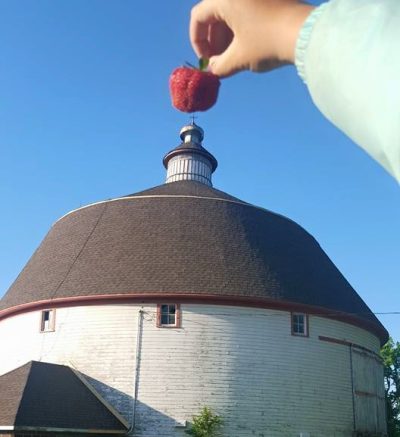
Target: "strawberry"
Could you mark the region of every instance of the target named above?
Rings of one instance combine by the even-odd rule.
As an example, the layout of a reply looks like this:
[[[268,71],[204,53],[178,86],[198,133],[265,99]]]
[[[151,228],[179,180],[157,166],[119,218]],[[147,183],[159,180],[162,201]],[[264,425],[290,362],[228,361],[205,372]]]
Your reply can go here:
[[[217,99],[220,82],[219,77],[210,72],[203,70],[207,67],[207,62],[201,59],[199,63],[200,67],[199,69],[192,66],[185,66],[177,68],[172,72],[169,82],[172,104],[175,108],[183,112],[188,112],[205,111],[214,105]]]

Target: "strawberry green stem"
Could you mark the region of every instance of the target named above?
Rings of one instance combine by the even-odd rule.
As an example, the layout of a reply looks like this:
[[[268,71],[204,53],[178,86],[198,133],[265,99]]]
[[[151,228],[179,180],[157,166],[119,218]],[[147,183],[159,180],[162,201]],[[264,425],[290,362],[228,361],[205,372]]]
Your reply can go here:
[[[207,58],[200,58],[199,61],[199,69],[202,71],[206,70],[209,64],[209,59]]]
[[[196,67],[192,64],[186,61],[185,60],[185,65],[186,65],[194,69],[199,69]]]
[[[207,70],[207,68],[209,64],[209,59],[207,58],[199,58],[198,65],[198,67],[196,67],[192,64],[187,61],[185,61],[185,65],[186,65],[194,69],[199,69],[197,70],[203,71]]]

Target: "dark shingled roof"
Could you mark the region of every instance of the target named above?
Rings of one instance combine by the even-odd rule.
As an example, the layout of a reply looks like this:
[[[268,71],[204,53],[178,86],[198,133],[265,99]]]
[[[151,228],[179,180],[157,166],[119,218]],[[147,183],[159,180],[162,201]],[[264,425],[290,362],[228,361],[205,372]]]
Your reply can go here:
[[[120,421],[88,388],[68,366],[32,361],[0,377],[0,426],[11,426],[21,430],[27,427],[40,428],[54,428],[76,430],[88,430],[117,431],[122,434],[126,433],[126,428]]]
[[[161,185],[139,192],[131,194],[124,197],[147,196],[184,196],[207,197],[218,199],[238,202],[249,205],[248,203],[241,200],[224,192],[196,181],[181,181]]]
[[[0,310],[26,303],[55,298],[112,294],[174,293],[198,294],[246,298],[271,299],[290,303],[311,305],[335,311],[354,314],[362,320],[372,322],[379,332],[387,333],[381,324],[327,256],[313,237],[297,224],[282,216],[248,204],[215,189],[194,181],[180,181],[153,188],[127,197],[90,205],[66,215],[55,224],[0,303]]]

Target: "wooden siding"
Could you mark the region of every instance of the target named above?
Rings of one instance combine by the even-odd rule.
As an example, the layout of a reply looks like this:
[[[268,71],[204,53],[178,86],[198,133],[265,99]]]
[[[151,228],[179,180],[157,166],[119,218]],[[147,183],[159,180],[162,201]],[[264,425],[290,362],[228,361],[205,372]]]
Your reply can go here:
[[[383,377],[383,368],[379,359],[365,351],[351,347],[353,366],[354,389],[355,395],[355,420],[357,431],[364,431],[383,432],[386,430],[385,417],[385,397],[384,388],[382,383]]]
[[[69,365],[81,371],[104,397],[128,419],[132,418],[135,377],[136,351],[139,359],[136,412],[137,437],[170,437],[184,434],[182,424],[207,405],[224,418],[224,435],[232,437],[278,437],[299,436],[301,432],[320,437],[351,437],[354,427],[354,414],[357,414],[357,426],[362,429],[374,430],[384,422],[384,411],[372,403],[367,408],[378,408],[375,422],[357,412],[360,404],[355,400],[356,412],[353,411],[353,388],[358,392],[370,390],[368,381],[373,380],[378,394],[383,390],[382,366],[376,359],[370,364],[370,355],[353,352],[353,369],[362,369],[352,374],[349,346],[321,341],[318,336],[331,337],[357,344],[374,352],[379,353],[379,340],[370,333],[354,326],[321,317],[309,316],[309,338],[292,336],[290,313],[281,311],[210,305],[181,304],[181,329],[163,329],[156,326],[156,305],[144,305],[143,324],[138,323],[140,306],[127,304],[63,308],[57,309],[55,332],[39,333],[40,311],[16,315],[0,322],[0,347],[3,352],[0,364],[0,375],[32,359]],[[137,344],[138,326],[142,329],[140,340]]]

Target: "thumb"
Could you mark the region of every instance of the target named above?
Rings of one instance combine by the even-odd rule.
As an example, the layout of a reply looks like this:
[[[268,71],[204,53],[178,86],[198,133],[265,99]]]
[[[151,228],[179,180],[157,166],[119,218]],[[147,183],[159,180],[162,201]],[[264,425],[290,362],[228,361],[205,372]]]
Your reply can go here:
[[[213,56],[209,59],[209,67],[212,73],[220,77],[228,77],[238,72],[246,69],[245,63],[241,61],[240,53],[237,42],[236,43],[235,38],[225,51],[219,55]]]

